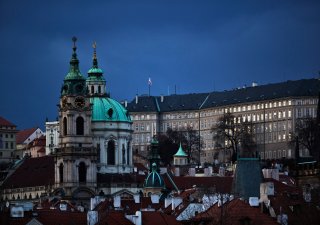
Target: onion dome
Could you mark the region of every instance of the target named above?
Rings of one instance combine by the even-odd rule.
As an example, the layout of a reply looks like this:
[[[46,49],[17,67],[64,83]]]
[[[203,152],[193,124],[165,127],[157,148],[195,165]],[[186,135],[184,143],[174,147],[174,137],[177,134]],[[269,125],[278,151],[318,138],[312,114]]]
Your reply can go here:
[[[152,172],[150,173],[149,174],[144,183],[144,187],[147,188],[165,188],[165,185],[163,179],[159,173],[157,171],[157,167],[156,163],[153,163],[152,166]]]

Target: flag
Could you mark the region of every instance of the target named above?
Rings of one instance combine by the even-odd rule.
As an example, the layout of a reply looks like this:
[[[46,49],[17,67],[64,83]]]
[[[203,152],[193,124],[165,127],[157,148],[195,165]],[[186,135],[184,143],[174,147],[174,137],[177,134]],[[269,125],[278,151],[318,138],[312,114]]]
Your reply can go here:
[[[148,81],[148,85],[151,86],[152,84],[151,78],[149,77]]]

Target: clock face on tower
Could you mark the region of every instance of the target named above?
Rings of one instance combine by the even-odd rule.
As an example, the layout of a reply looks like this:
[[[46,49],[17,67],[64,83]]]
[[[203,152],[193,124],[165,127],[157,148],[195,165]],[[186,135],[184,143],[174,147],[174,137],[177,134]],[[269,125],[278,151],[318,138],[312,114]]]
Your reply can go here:
[[[76,107],[81,108],[83,108],[85,105],[85,101],[84,97],[78,96],[80,97],[76,97],[74,102]]]

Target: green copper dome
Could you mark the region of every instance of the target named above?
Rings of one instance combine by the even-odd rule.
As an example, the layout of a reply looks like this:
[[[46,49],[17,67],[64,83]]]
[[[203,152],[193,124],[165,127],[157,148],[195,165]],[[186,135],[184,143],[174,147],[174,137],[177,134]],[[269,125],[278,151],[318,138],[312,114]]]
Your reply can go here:
[[[187,155],[182,148],[182,146],[180,142],[180,146],[177,152],[174,156],[177,157],[187,157]]]
[[[153,188],[164,188],[165,186],[163,179],[159,173],[157,171],[157,167],[156,163],[153,163],[152,166],[152,172],[150,173],[149,174],[144,183],[144,187]]]
[[[131,119],[127,110],[118,102],[110,98],[104,97],[92,97],[94,98],[90,98],[90,103],[93,104],[92,109],[92,121],[103,121],[122,122],[131,122]]]

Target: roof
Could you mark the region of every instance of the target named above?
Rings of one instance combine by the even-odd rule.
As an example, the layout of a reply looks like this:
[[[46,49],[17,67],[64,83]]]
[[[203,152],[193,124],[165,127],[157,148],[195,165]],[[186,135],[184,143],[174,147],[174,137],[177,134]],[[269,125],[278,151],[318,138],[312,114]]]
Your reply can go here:
[[[16,143],[19,144],[23,144],[27,138],[33,134],[38,128],[36,127],[32,128],[31,128],[19,131],[17,134],[16,139]]]
[[[174,156],[177,157],[187,157],[187,155],[182,148],[181,142],[179,148],[177,152]]]
[[[251,222],[247,224],[271,225],[275,225],[278,224],[276,220],[265,214],[261,212],[259,207],[252,207],[247,203],[240,199],[236,199],[231,201],[224,204],[223,207],[224,215],[226,215],[222,217],[223,224],[242,224],[241,221],[249,220]],[[193,220],[199,221],[203,221],[207,220],[215,222],[220,225],[221,213],[221,207],[218,207],[218,204],[214,204],[214,205],[204,212],[197,214]],[[242,223],[245,224],[247,223]]]
[[[11,122],[0,116],[0,126],[12,126],[16,127],[16,125],[15,125]]]
[[[152,171],[147,177],[144,183],[144,187],[153,188],[159,188],[157,187],[164,188],[165,186],[165,185],[164,181],[162,177],[157,171],[157,167],[156,163],[153,163],[152,166]]]
[[[300,80],[283,82],[250,87],[240,88],[231,90],[216,92],[200,93],[162,96],[138,96],[138,103],[136,103],[136,99],[133,99],[128,105],[127,109],[131,112],[168,112],[173,111],[196,110],[210,108],[219,106],[223,106],[239,104],[247,102],[253,102],[283,98],[293,97],[314,96],[318,96],[320,89],[320,79],[302,79]]]
[[[233,178],[231,177],[220,177],[216,176],[208,177],[203,177],[183,176],[185,177],[179,176],[173,176],[172,178],[179,190],[184,190],[193,188],[194,184],[197,188],[214,188],[216,192],[223,193],[231,193],[232,182]],[[166,176],[165,175],[164,180],[167,188],[173,190],[174,188],[172,184]]]
[[[66,225],[73,224],[86,225],[87,223],[87,213],[85,212],[72,212],[68,211],[66,212],[58,210],[52,210],[48,209],[50,210],[36,210],[37,216],[32,216],[32,211],[26,212],[24,218],[10,218],[10,224],[13,225],[19,225],[26,224],[32,220],[32,219],[36,219],[38,221],[42,224],[47,225],[56,225],[58,221],[60,225]]]
[[[131,119],[126,109],[118,102],[117,101],[110,98],[104,97],[92,97],[94,98],[90,98],[90,103],[94,104],[93,105],[92,110],[92,121],[95,122],[100,121],[127,122],[131,122]]]
[[[44,157],[32,158],[26,158],[22,163],[4,182],[2,187],[3,189],[12,188],[30,187],[41,186],[54,185],[54,156],[42,156]],[[29,179],[33,177],[37,179]]]
[[[165,224],[176,225],[181,225],[182,223],[176,220],[176,218],[172,215],[168,215],[161,212],[154,212],[142,211],[142,224],[147,225],[161,225]]]

